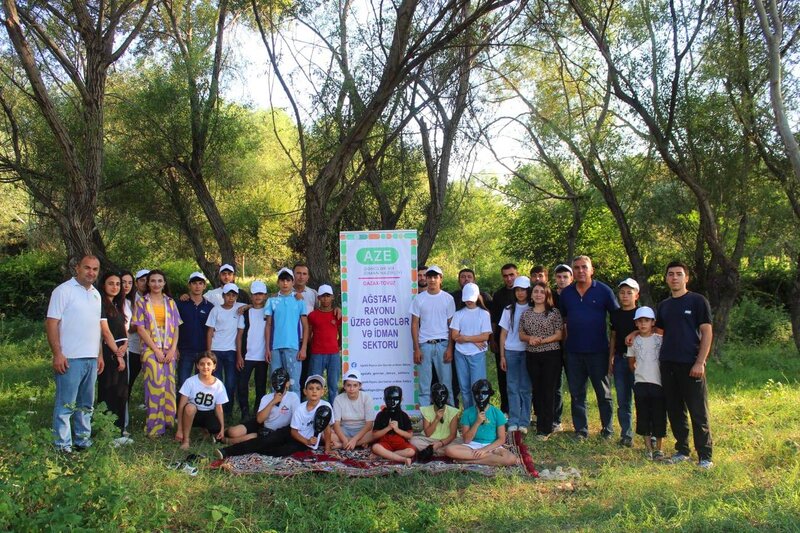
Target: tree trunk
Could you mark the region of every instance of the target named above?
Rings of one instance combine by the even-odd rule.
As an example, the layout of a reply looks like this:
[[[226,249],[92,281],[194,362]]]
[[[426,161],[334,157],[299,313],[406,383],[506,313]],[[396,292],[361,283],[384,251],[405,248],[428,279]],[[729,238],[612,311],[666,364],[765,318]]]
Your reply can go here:
[[[219,249],[221,260],[221,264],[236,264],[233,244],[221,214],[213,197],[205,181],[201,170],[197,169],[185,169],[184,174],[193,190],[198,201],[207,219],[216,243]],[[216,272],[213,278],[216,279]]]
[[[721,358],[721,349],[725,343],[730,313],[739,295],[740,279],[738,271],[717,266],[710,269],[711,273],[708,279],[708,286],[709,302],[714,310],[712,322],[713,332],[713,342],[711,353],[716,360]]]
[[[800,253],[796,257],[796,270],[791,294],[790,307],[790,313],[793,339],[798,353],[800,353]]]
[[[327,251],[330,243],[329,234],[332,227],[326,213],[324,205],[313,200],[313,196],[306,194],[307,202],[305,213],[306,226],[305,231],[305,255],[311,280],[318,284],[329,282],[331,278]]]

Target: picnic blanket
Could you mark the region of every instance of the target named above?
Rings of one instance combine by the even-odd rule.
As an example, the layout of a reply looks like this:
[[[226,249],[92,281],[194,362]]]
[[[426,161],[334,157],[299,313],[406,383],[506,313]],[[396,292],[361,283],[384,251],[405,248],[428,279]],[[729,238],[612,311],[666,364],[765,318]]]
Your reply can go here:
[[[394,474],[405,475],[421,472],[435,474],[457,471],[462,472],[471,472],[487,476],[503,474],[538,477],[526,445],[509,436],[505,445],[510,451],[523,460],[521,464],[511,467],[496,467],[476,464],[458,463],[443,457],[435,457],[427,462],[415,462],[409,467],[382,459],[370,459],[370,450],[338,451],[336,455],[328,455],[321,451],[303,451],[288,457],[274,457],[252,454],[228,458],[210,463],[210,468],[221,468],[235,474],[268,474],[288,477],[310,472],[336,473],[351,477],[369,477],[386,476]]]

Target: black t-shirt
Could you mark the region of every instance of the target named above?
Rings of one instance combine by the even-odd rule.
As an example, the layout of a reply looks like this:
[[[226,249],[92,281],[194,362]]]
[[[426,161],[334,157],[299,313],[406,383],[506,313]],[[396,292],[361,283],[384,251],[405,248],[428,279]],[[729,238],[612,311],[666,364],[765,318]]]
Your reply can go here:
[[[124,342],[127,337],[125,329],[125,318],[123,313],[118,312],[113,316],[108,316],[108,315],[104,304],[101,311],[101,319],[106,319],[107,323],[112,335],[117,342],[118,347],[123,342]],[[103,350],[105,355],[111,356],[115,355],[107,345],[103,341]]]
[[[659,357],[660,361],[664,361],[684,363],[694,363],[697,357],[700,343],[700,333],[699,329],[702,324],[711,324],[711,310],[708,300],[700,294],[689,292],[678,298],[668,297],[658,305],[656,327],[661,328],[664,333]]]
[[[377,414],[372,428],[377,431],[386,428],[391,420],[397,420],[399,429],[405,431],[412,431],[412,424],[408,415],[400,409],[393,412],[390,412],[385,408]],[[394,433],[394,431],[390,431],[389,433]]]
[[[495,292],[492,298],[492,302],[490,308],[491,320],[492,324],[499,324],[504,309],[509,305],[515,302],[516,300],[513,287],[510,289],[504,286]]]
[[[625,337],[637,329],[634,320],[636,308],[629,310],[624,310],[620,308],[610,313],[610,324],[611,330],[615,332],[615,342],[614,351],[616,355],[623,355],[627,350],[625,343]]]
[[[456,308],[456,311],[458,311],[466,307],[466,306],[462,299],[462,295],[463,291],[461,288],[450,293],[454,300]],[[491,311],[492,307],[492,297],[487,293],[483,291],[480,291],[480,294],[485,306]]]

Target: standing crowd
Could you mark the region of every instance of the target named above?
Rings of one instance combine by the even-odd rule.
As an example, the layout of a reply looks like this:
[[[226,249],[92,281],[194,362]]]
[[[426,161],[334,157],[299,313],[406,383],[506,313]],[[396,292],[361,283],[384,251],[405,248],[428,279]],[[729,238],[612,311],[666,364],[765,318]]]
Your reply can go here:
[[[671,463],[690,460],[689,419],[700,467],[713,467],[705,372],[712,337],[710,305],[702,295],[688,291],[689,269],[680,261],[668,264],[664,275],[671,294],[654,309],[638,306],[639,284],[629,277],[618,284],[617,292],[595,279],[591,259],[583,255],[554,268],[555,290],[550,287],[547,269],[538,266],[522,277],[513,263],[500,268],[504,285],[492,295],[481,291],[470,268],[459,271],[459,289],[449,294],[442,289],[443,272],[438,266],[418,267],[418,291],[410,308],[414,363],[417,367],[422,433],[414,434],[409,416],[401,410],[401,387],[391,386],[384,391],[383,408],[376,412],[356,369],[341,375],[341,315],[331,286],[308,287],[309,271],[303,263],[278,271],[278,293],[269,295],[264,281],[253,281],[249,293],[237,285],[233,265],[219,267],[220,286],[207,291],[207,277],[195,271],[187,279],[187,293],[173,300],[162,270],[99,274],[99,260],[89,255],[79,261],[74,277],[53,290],[45,327],[53,358],[56,393],[53,421],[54,445],[66,454],[91,446],[91,421],[97,381],[97,398],[117,419],[116,446],[131,443],[129,399],[140,374],[146,415],[145,434],[155,439],[175,427],[174,438],[187,450],[195,427],[227,446],[217,451],[221,457],[253,453],[282,456],[323,446],[326,451],[370,446],[374,455],[405,464],[443,454],[457,461],[509,466],[522,461],[505,447],[507,432],[520,444],[531,425],[541,441],[562,430],[563,376],[567,378],[575,440],[589,438],[586,392],[590,381],[598,404],[601,438],[614,438],[612,377],[616,391],[620,446],[633,446],[635,402],[635,433],[641,435],[649,458],[666,461],[662,446],[668,418],[676,443]],[[494,353],[500,407],[489,404],[495,388],[487,378],[487,354]],[[234,400],[239,405],[240,423],[232,426]],[[250,381],[254,381],[255,399],[249,399]]]

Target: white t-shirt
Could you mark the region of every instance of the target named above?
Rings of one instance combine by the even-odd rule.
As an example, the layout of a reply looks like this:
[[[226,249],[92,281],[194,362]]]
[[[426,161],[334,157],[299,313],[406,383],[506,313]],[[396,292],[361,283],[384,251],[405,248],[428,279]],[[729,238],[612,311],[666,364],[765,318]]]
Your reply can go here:
[[[632,345],[627,352],[627,357],[636,357],[636,366],[634,374],[635,378],[635,383],[652,383],[661,385],[661,380],[659,362],[659,354],[662,342],[662,336],[654,333],[648,337],[636,336]]]
[[[47,318],[59,320],[58,328],[62,354],[68,359],[88,358],[92,357],[97,358],[101,347],[101,334],[100,323],[102,300],[100,294],[94,286],[87,288],[83,287],[74,277],[58,286],[52,292],[47,312]]]
[[[245,360],[256,361],[265,361],[265,325],[264,308],[257,309],[253,307],[246,312],[249,314],[249,328],[247,331],[247,341],[246,345],[247,351],[244,357]]]
[[[291,428],[297,430],[304,438],[309,439],[314,436],[314,416],[318,408],[323,405],[328,406],[332,411],[332,416],[329,426],[335,422],[335,415],[330,404],[324,400],[320,400],[316,407],[312,410],[308,412],[307,406],[308,402],[304,402],[293,412],[291,423]],[[317,449],[322,438],[318,438],[317,442],[314,446],[310,446],[311,449]]]
[[[453,298],[449,293],[442,291],[434,295],[426,291],[416,295],[412,301],[410,313],[419,318],[419,344],[432,340],[449,339],[448,321],[453,318],[455,311],[455,303]]]
[[[199,411],[210,411],[214,410],[216,405],[224,404],[229,401],[225,388],[221,380],[214,378],[214,383],[208,386],[202,382],[199,375],[194,375],[186,380],[180,388],[179,394],[187,397],[188,402],[196,406]]]
[[[345,393],[337,394],[334,400],[333,407],[336,418],[340,422],[341,426],[346,428],[360,430],[366,422],[374,421],[376,416],[373,400],[365,391],[359,391],[359,397],[355,400],[350,400]]]
[[[222,287],[218,287],[207,291],[204,295],[205,299],[214,305],[215,307],[220,306],[224,303],[224,295],[223,297]]]
[[[133,332],[130,331],[130,319],[128,319],[126,325],[128,333],[128,344],[129,352],[137,354],[141,354],[142,352],[141,340],[135,328]],[[134,298],[134,306],[142,296],[136,290]],[[126,314],[131,306],[130,301],[126,299]],[[131,317],[133,312],[131,309]]]
[[[307,286],[303,289],[302,295],[303,299],[306,305],[306,311],[309,315],[316,307],[317,303],[318,295],[316,290]]]
[[[292,420],[293,415],[300,405],[300,397],[294,392],[289,391],[284,394],[280,404],[273,407],[263,425],[266,428],[274,430],[289,426]],[[271,402],[274,397],[274,391],[263,396],[258,409],[259,412],[265,408]]]
[[[465,307],[455,313],[450,325],[450,329],[460,332],[463,335],[478,335],[482,333],[492,333],[490,316],[489,312],[483,309],[478,307],[471,309]],[[457,350],[465,355],[475,355],[483,352],[486,350],[480,350],[473,342],[459,343],[456,343]]]
[[[206,326],[214,328],[211,350],[216,351],[236,351],[236,337],[238,329],[244,329],[244,320],[243,316],[238,314],[237,310],[245,304],[235,302],[231,309],[226,309],[219,305],[215,305],[211,311],[206,322]]]
[[[530,307],[528,303],[520,304],[515,302],[516,307],[514,317],[514,321],[513,326],[510,322],[510,309],[504,309],[499,323],[499,327],[505,329],[507,333],[504,346],[505,350],[520,351],[525,351],[528,345],[519,339],[519,326],[520,320],[525,311]]]

